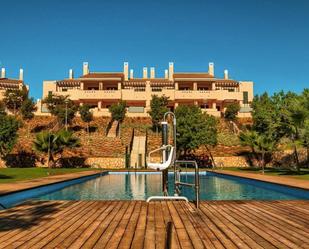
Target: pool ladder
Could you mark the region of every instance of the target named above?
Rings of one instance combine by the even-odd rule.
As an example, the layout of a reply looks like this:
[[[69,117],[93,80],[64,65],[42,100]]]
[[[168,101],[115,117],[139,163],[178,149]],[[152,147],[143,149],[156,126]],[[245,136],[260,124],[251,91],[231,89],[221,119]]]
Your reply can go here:
[[[200,196],[199,197],[200,193],[199,172],[199,169],[197,164],[195,160],[177,160],[175,161],[174,172],[175,194],[178,195],[180,195],[181,194],[180,187],[181,186],[194,188],[195,194],[195,202],[196,208],[199,208]],[[180,165],[184,165],[182,164],[186,165],[186,169],[188,164],[190,165],[194,165],[195,174],[194,175],[194,183],[182,182],[180,179],[181,172]]]
[[[155,200],[182,200],[188,202],[187,198],[183,196],[178,196],[181,194],[180,187],[181,186],[194,188],[195,192],[195,203],[197,210],[199,207],[200,198],[199,196],[200,192],[199,173],[199,169],[197,164],[196,161],[192,160],[193,161],[185,160],[175,160],[174,165],[174,192],[175,196],[152,196],[147,199],[147,203],[148,202]],[[180,165],[182,165],[185,164],[187,168],[188,163],[189,165],[194,165],[195,170],[194,179],[194,183],[182,182],[180,179],[181,172]]]

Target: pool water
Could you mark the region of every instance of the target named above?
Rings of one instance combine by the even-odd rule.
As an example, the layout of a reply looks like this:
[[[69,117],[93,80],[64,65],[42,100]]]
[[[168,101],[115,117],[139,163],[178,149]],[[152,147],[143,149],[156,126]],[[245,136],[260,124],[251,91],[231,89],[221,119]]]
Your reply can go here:
[[[153,195],[162,195],[162,175],[158,173],[111,173],[77,184],[72,185],[56,191],[39,196],[37,199],[44,200],[144,200]],[[221,176],[211,173],[205,173],[200,175],[200,199],[205,200],[274,200],[309,199],[309,191],[298,190],[274,184],[270,184],[236,177]],[[191,200],[194,200],[194,189],[182,186],[182,195],[187,197]],[[194,174],[182,174],[180,180],[192,183],[194,180]],[[173,196],[173,174],[169,174],[169,193]]]

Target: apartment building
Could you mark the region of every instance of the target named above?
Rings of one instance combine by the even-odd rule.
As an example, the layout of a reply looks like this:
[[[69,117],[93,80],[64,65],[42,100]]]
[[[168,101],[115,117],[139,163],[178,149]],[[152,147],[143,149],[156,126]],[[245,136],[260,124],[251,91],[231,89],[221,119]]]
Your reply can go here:
[[[5,68],[1,68],[0,87],[0,100],[2,100],[4,96],[5,91],[9,89],[15,90],[20,89],[25,85],[28,89],[28,86],[24,84],[23,75],[23,69],[20,69],[19,73],[19,77],[18,79],[8,78],[6,76],[6,70]]]
[[[123,66],[123,71],[115,72],[90,72],[89,63],[83,62],[83,75],[75,79],[72,68],[69,71],[68,78],[57,80],[43,82],[43,98],[47,97],[49,94],[66,95],[78,105],[87,104],[93,108],[94,115],[99,116],[109,116],[108,107],[113,104],[121,100],[126,101],[128,109],[127,115],[133,117],[146,117],[150,108],[150,103],[152,95],[165,96],[169,97],[169,102],[168,106],[172,111],[179,105],[197,105],[201,107],[203,111],[215,116],[221,116],[227,105],[234,102],[238,102],[241,107],[239,114],[240,118],[250,116],[250,104],[253,98],[253,81],[240,81],[229,78],[228,71],[224,69],[223,77],[215,77],[214,63],[209,63],[208,72],[176,72],[174,69],[174,63],[170,62],[167,69],[164,72],[164,77],[158,78],[154,67],[144,67],[142,73],[142,78],[135,78],[133,69],[129,69],[129,63],[125,62]],[[44,108],[40,108],[44,113]]]

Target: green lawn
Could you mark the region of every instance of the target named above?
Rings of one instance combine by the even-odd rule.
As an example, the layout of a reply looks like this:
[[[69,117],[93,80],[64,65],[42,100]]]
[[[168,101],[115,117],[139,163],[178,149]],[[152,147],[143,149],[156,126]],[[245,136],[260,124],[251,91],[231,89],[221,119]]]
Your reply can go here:
[[[294,170],[284,169],[266,168],[265,171],[265,175],[269,175],[286,176],[299,179],[308,180],[309,180],[309,169],[301,169],[300,173],[298,175],[297,171]],[[262,173],[261,169],[257,168],[245,168],[231,167],[227,167],[222,169],[225,170],[250,173],[262,174]]]
[[[92,170],[94,169],[86,168],[59,168],[55,169],[41,168],[1,168],[0,171],[0,183],[9,183],[24,180],[28,180],[38,178],[47,177],[45,176],[64,174],[78,172],[88,170]]]

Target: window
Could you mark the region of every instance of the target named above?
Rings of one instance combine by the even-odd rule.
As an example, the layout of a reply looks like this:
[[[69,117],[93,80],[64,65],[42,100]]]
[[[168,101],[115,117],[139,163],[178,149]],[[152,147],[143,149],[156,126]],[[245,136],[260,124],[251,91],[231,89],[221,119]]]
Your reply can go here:
[[[243,93],[243,104],[248,104],[248,93],[249,92],[245,91]]]

